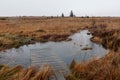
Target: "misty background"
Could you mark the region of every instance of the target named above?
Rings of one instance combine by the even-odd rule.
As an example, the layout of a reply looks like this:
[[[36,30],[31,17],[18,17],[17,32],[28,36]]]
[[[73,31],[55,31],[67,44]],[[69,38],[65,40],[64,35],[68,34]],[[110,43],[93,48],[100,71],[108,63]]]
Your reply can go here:
[[[120,16],[120,0],[0,0],[0,16],[61,16],[61,15],[63,12],[65,16],[69,16],[71,9],[75,15],[78,16],[87,16],[85,15],[90,16]]]

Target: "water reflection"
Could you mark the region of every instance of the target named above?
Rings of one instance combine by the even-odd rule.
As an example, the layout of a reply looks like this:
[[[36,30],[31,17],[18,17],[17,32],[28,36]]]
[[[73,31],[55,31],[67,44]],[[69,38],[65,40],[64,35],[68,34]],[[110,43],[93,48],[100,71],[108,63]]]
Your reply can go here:
[[[17,49],[13,48],[14,49],[7,50],[4,52],[0,52],[0,64],[7,64],[11,66],[14,66],[20,64],[26,67],[31,65],[30,51],[31,49],[35,49],[38,50],[43,49],[45,48],[47,50],[46,48],[50,48],[49,49],[47,49],[51,51],[47,51],[46,55],[51,56],[49,53],[51,52],[55,54],[60,57],[62,61],[63,60],[66,64],[70,64],[70,63],[74,58],[76,61],[80,61],[87,60],[96,55],[96,56],[101,57],[105,55],[106,52],[107,54],[107,50],[106,50],[100,45],[98,45],[90,41],[90,37],[91,39],[92,35],[87,35],[88,31],[89,30],[83,30],[83,31],[76,33],[68,38],[72,38],[72,41],[53,42],[41,43],[32,44],[27,46],[25,45]],[[91,50],[80,50],[85,47],[90,47],[93,49]]]

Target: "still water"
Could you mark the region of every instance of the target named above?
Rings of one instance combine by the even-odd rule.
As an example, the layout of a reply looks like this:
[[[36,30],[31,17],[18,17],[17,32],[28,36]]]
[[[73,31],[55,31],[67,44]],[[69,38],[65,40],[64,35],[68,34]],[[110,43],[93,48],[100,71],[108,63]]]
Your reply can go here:
[[[54,42],[39,43],[35,43],[35,44],[21,46],[21,47],[17,49],[13,48],[5,51],[4,52],[0,52],[0,64],[6,64],[11,66],[20,65],[20,64],[26,67],[33,65],[40,65],[44,63],[55,65],[58,64],[57,66],[65,65],[69,65],[73,59],[79,62],[84,62],[82,61],[88,60],[94,56],[99,57],[97,58],[104,56],[108,51],[101,46],[103,45],[99,45],[90,41],[90,38],[93,36],[86,34],[90,31],[86,30],[83,30],[79,32],[74,34],[69,37],[69,38],[73,39],[70,41]],[[90,50],[81,50],[86,47],[88,47],[93,48]]]

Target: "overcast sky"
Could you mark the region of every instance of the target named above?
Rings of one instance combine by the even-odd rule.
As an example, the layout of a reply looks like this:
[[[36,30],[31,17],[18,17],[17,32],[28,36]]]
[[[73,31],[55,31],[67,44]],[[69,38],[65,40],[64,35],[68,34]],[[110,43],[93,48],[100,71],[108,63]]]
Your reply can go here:
[[[60,17],[61,13],[64,13],[64,15],[68,16],[71,10],[73,10],[74,14],[78,16],[86,16],[84,15],[93,16],[120,16],[120,0],[0,0],[0,16],[55,16],[59,15]]]

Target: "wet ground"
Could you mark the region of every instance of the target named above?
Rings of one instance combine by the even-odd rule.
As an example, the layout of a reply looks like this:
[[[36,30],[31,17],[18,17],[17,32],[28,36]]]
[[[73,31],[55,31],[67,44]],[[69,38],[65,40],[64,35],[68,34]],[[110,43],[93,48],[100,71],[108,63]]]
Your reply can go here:
[[[84,30],[70,36],[69,38],[73,39],[70,41],[54,42],[38,43],[29,45],[25,45],[17,49],[13,48],[5,51],[0,52],[0,64],[6,64],[12,66],[19,65],[23,65],[24,67],[33,66],[39,66],[45,63],[50,65],[57,70],[63,70],[64,72],[68,71],[67,68],[69,64],[70,64],[73,59],[79,62],[85,62],[83,61],[88,60],[95,56],[99,58],[100,57],[104,56],[108,51],[101,46],[103,45],[99,45],[90,41],[90,39],[92,36],[91,34],[87,34],[90,32],[88,30]],[[84,48],[88,48],[89,49],[84,50]]]

